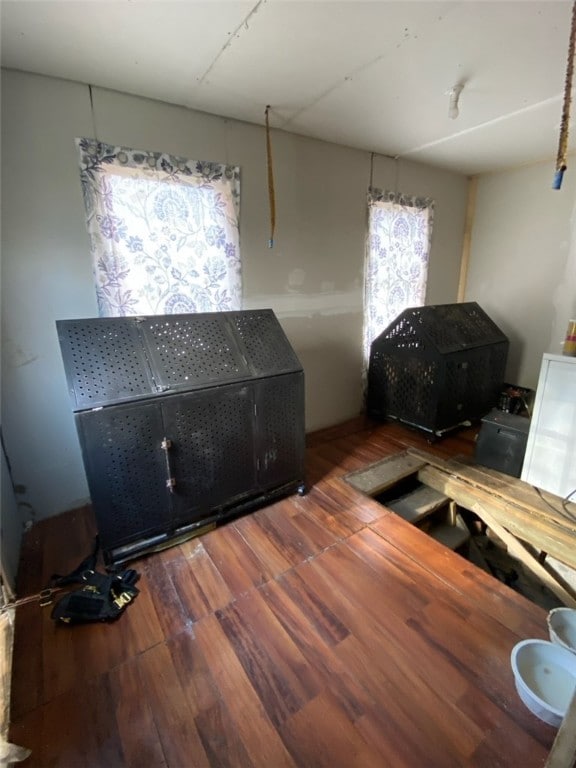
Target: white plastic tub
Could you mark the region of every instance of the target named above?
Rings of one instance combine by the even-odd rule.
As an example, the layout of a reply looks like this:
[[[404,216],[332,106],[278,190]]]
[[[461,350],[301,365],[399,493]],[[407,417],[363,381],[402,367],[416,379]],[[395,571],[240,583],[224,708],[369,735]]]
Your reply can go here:
[[[533,639],[520,641],[513,649],[511,655],[511,663],[517,691],[521,699],[531,712],[547,723],[555,727],[560,726],[576,687],[576,655],[557,644],[551,642]]]
[[[551,641],[565,648],[576,654],[576,610],[570,608],[562,607],[551,610],[548,615],[547,622]]]

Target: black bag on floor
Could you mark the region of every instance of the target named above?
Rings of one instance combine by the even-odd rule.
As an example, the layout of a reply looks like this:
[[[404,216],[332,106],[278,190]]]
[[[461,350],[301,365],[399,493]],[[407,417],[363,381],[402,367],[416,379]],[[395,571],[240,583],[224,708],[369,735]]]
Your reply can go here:
[[[93,551],[76,569],[66,576],[53,576],[53,584],[58,587],[73,583],[83,584],[80,589],[67,593],[55,604],[51,614],[52,619],[67,624],[74,624],[99,621],[109,621],[117,618],[140,592],[134,585],[140,576],[133,568],[119,573],[103,574],[95,571],[98,548],[98,540]]]

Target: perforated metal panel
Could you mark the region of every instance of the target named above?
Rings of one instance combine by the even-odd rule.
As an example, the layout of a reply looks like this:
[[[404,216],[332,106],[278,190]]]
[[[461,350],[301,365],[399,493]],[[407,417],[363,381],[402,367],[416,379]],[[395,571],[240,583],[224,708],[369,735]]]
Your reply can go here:
[[[401,360],[382,354],[376,353],[371,362],[368,396],[368,411],[374,417],[393,417],[409,423],[418,425],[431,430],[435,428],[438,404],[429,394],[438,390],[442,374],[437,362],[424,359],[407,357]]]
[[[301,366],[272,310],[260,310],[240,313],[232,313],[229,318],[239,337],[247,359],[256,374],[274,374],[301,370]]]
[[[305,430],[304,425],[304,378],[302,373],[274,377],[260,382],[257,386],[258,461],[260,485],[265,489],[295,481],[303,481],[304,473]]]
[[[506,339],[498,328],[476,303],[462,303],[426,308],[421,315],[421,322],[428,337],[440,353],[444,354],[468,348],[501,342]]]
[[[151,534],[168,531],[171,527],[171,516],[169,508],[164,453],[161,447],[163,429],[160,406],[156,404],[134,404],[78,414],[76,418],[82,445],[90,492],[96,517],[102,548],[106,550]]]
[[[378,339],[412,340],[417,343],[427,343],[440,354],[446,354],[478,346],[506,341],[506,337],[476,302],[426,306],[407,309],[396,318]]]
[[[170,460],[176,480],[175,492],[173,496],[175,521],[180,524],[201,517],[207,509],[215,510],[255,490],[256,484],[256,463],[254,449],[254,410],[252,390],[245,386],[229,385],[217,390],[211,389],[167,399],[164,404],[166,434],[172,442],[171,456]]]
[[[441,431],[457,425],[465,420],[480,418],[496,404],[504,377],[508,346],[508,339],[476,303],[471,303],[412,308],[403,312],[372,344],[368,379],[367,410],[370,415],[377,418],[392,417],[433,432]]]
[[[125,561],[159,542],[163,544],[187,530],[243,512],[303,485],[304,429],[303,373],[299,362],[271,310],[247,312],[69,321],[62,321],[58,327],[62,350],[76,415],[89,486],[105,556],[108,563]]]
[[[250,378],[251,374],[225,321],[225,313],[216,314],[176,315],[146,318],[142,328],[157,384],[172,389],[191,389],[211,383]]]
[[[418,332],[418,326],[411,321],[411,318],[401,315],[393,324],[389,326],[386,332],[386,338],[394,341],[396,349],[411,350],[418,349],[422,351],[426,350],[424,340]]]
[[[461,353],[453,355],[446,361],[445,372],[446,390],[452,395],[442,401],[440,417],[443,421],[457,423],[463,410],[466,414],[465,418],[480,418],[493,406],[498,402],[504,376],[507,356],[507,345],[497,344],[476,349],[474,354]]]
[[[58,321],[57,326],[63,359],[74,410],[80,410],[147,397],[155,391],[150,369],[140,343],[137,330],[132,319],[118,318],[110,319]]]
[[[58,331],[74,411],[140,399],[158,393],[183,392],[235,381],[245,381],[291,371],[302,371],[301,366],[272,310],[251,310],[242,312],[204,313],[146,317],[89,319],[58,322]]]

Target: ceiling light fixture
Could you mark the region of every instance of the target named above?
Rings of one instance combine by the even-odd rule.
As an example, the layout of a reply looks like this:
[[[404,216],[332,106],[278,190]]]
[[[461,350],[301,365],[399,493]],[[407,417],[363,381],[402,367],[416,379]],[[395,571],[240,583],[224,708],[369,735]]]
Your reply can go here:
[[[464,83],[458,83],[452,87],[450,91],[448,91],[449,100],[448,115],[450,119],[456,119],[459,115],[459,101],[460,95],[464,87]]]

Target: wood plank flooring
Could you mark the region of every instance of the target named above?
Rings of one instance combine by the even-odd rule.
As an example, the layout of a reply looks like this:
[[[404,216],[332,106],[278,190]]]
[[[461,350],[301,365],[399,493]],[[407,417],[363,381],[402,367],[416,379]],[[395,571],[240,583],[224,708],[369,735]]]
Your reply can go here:
[[[447,456],[472,453],[470,434],[449,438],[431,448],[420,436],[397,425],[373,426],[363,423],[355,434],[335,428],[313,436],[307,454],[308,495],[285,499],[196,539],[133,563],[141,573],[140,594],[117,623],[71,627],[55,626],[47,610],[30,603],[17,609],[10,740],[33,749],[27,768],[449,768],[458,766],[528,768],[543,766],[556,732],[529,713],[515,692],[508,656],[518,639],[546,636],[545,612],[342,481],[342,475],[413,445]],[[53,572],[68,572],[89,551],[94,528],[88,508],[37,524],[25,540],[18,596],[39,590]]]

